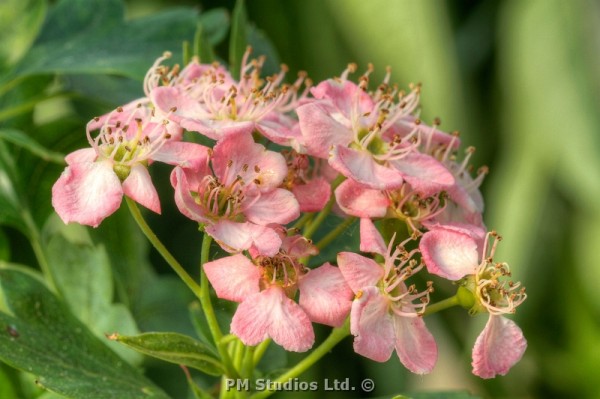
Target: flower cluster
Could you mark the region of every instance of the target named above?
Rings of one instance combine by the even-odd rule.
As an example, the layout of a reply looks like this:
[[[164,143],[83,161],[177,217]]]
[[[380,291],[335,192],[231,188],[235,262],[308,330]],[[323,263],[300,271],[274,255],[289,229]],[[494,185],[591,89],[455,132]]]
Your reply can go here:
[[[395,350],[401,362],[414,373],[430,373],[437,361],[437,346],[424,321],[434,288],[425,273],[457,283],[461,303],[473,315],[486,311],[491,317],[473,348],[473,373],[484,378],[505,374],[523,355],[527,343],[516,324],[502,315],[514,312],[527,296],[519,284],[505,280],[510,276],[508,265],[492,261],[500,237],[483,225],[483,201],[479,187],[487,171],[483,167],[473,177],[468,161],[474,149],[468,148],[463,159],[458,161],[459,136],[438,130],[438,119],[429,126],[418,117],[420,85],[412,85],[407,92],[390,83],[390,70],[375,91],[368,90],[372,66],[355,82],[348,78],[357,68],[352,63],[340,76],[314,85],[302,74],[291,84],[284,83],[286,68],[272,77],[261,76],[262,59],[252,60],[247,50],[238,79],[220,64],[202,64],[195,58],[183,68],[164,65],[169,53],[158,59],[144,80],[145,97],[89,122],[86,131],[91,148],[76,151],[66,157],[68,166],[53,187],[53,206],[63,221],[96,226],[119,207],[123,194],[157,214],[162,209],[147,168],[156,160],[173,166],[170,179],[177,208],[215,240],[228,255],[204,264],[204,270],[218,297],[239,303],[230,329],[245,345],[256,345],[269,337],[289,351],[307,351],[315,342],[312,322],[341,327],[348,316],[356,353],[377,361],[387,361]],[[308,237],[322,219],[314,215],[332,210],[343,218],[360,218],[360,252],[339,252],[336,266],[329,263],[310,268],[307,261],[319,251]],[[184,141],[184,131],[202,134],[206,146]],[[404,226],[391,234],[381,226]]]

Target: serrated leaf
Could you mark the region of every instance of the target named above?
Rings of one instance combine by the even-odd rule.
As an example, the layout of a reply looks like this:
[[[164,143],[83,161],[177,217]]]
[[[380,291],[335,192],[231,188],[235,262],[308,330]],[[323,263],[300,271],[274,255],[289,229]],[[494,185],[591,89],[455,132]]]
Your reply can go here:
[[[196,27],[197,15],[192,9],[173,9],[168,11],[129,21],[124,21],[124,7],[121,0],[60,0],[50,11],[41,33],[29,52],[17,65],[14,73],[18,76],[49,73],[109,73],[141,79],[153,61],[165,51],[178,53],[182,41],[191,38]]]
[[[15,129],[5,129],[0,131],[0,139],[7,141],[26,149],[32,153],[47,161],[59,164],[65,164],[64,155],[50,150],[44,147],[25,133]]]
[[[210,347],[190,337],[176,333],[164,332],[166,333],[145,333],[135,336],[126,336],[115,334],[109,338],[117,341],[144,354],[173,363],[186,366],[197,369],[207,374],[217,376],[221,375],[225,372],[223,366]]]
[[[244,0],[237,0],[232,15],[232,21],[229,46],[229,66],[231,75],[234,79],[238,79],[240,76],[241,65],[242,59],[248,43],[247,38],[247,14],[244,2]]]
[[[0,358],[12,366],[36,375],[38,384],[51,391],[70,397],[104,399],[121,398],[160,399],[169,398],[166,394],[127,363],[123,361],[103,343],[96,338],[77,318],[67,311],[63,305],[32,272],[12,267],[0,270],[0,283],[12,315],[0,313]]]

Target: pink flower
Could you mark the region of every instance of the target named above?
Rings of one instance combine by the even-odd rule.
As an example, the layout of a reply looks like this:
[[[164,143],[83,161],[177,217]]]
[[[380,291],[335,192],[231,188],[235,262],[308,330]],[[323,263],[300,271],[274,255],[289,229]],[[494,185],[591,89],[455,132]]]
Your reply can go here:
[[[52,203],[57,213],[65,223],[75,222],[96,227],[101,221],[119,208],[124,194],[156,213],[160,213],[159,199],[147,169],[148,165],[154,161],[159,161],[194,169],[207,157],[207,148],[196,144],[176,141],[181,129],[165,120],[157,120],[153,116],[146,99],[140,99],[103,116],[89,122],[86,131],[91,148],[78,150],[66,156],[67,167],[52,188]],[[100,130],[94,139],[90,133],[95,130]]]
[[[480,228],[464,226],[440,226],[424,234],[419,245],[425,263],[429,272],[453,280],[460,280],[461,287],[472,293],[474,299],[469,314],[487,312],[491,315],[484,329],[477,339],[473,351],[473,373],[483,378],[492,378],[498,375],[505,375],[513,365],[520,360],[526,349],[527,343],[520,328],[512,321],[502,316],[515,312],[517,307],[526,299],[525,289],[521,288],[520,284],[500,279],[511,275],[507,263],[494,263],[493,258],[496,247],[501,238],[494,232],[487,233],[484,237]],[[490,240],[494,241],[489,249]]]
[[[288,351],[302,352],[311,348],[315,339],[311,321],[333,326],[341,326],[350,310],[352,293],[346,284],[339,270],[327,263],[311,271],[298,262],[297,258],[316,253],[316,249],[301,236],[284,236],[282,240],[281,250],[273,257],[258,256],[251,259],[239,254],[215,260],[204,265],[206,275],[215,289],[218,297],[240,303],[231,323],[231,332],[237,336],[247,345],[256,345],[269,337]],[[300,294],[299,304],[293,300],[298,290]]]
[[[296,151],[283,151],[282,154],[286,157],[288,169],[288,173],[283,183],[284,188],[292,191],[298,201],[301,212],[317,212],[323,209],[329,200],[331,195],[331,185],[327,178],[320,175],[318,167],[318,162],[312,165],[307,155],[297,153]]]
[[[404,221],[412,232],[419,232],[422,226],[437,219],[440,214],[444,212],[447,200],[443,194],[438,193],[428,197],[423,197],[408,184],[403,183],[400,187],[393,189],[372,189],[349,178],[338,186],[335,192],[337,203],[346,214],[362,218],[392,218]]]
[[[200,64],[195,59],[179,73],[172,71],[165,67],[158,65],[163,59],[159,59],[146,78],[146,92],[161,113],[169,113],[171,119],[189,131],[196,131],[214,140],[219,140],[233,134],[249,134],[256,130],[277,144],[299,146],[298,140],[300,133],[296,127],[297,122],[285,113],[294,109],[304,95],[298,96],[297,92],[305,79],[303,74],[291,85],[282,84],[287,68],[284,66],[279,74],[263,79],[260,75],[265,58],[249,61],[250,49],[247,50],[242,62],[241,78],[238,82],[219,64]],[[176,111],[170,113],[171,108]]]
[[[226,251],[235,252],[255,248],[263,255],[271,256],[276,254],[281,244],[281,240],[272,225],[288,224],[299,216],[299,205],[291,191],[279,188],[287,172],[286,162],[282,155],[265,149],[262,145],[254,143],[250,135],[240,134],[226,137],[215,145],[211,159],[211,166],[207,163],[195,172],[182,168],[175,168],[171,175],[171,181],[175,189],[175,198],[177,206],[184,215],[205,225],[205,229]]]
[[[413,286],[407,286],[405,280],[421,269],[422,265],[412,258],[416,251],[406,251],[401,245],[394,249],[391,244],[386,248],[383,239],[370,219],[361,219],[361,251],[382,255],[385,263],[379,264],[373,259],[349,252],[341,252],[338,256],[338,265],[349,286],[356,295],[352,305],[351,316],[351,333],[355,336],[354,349],[357,353],[376,361],[383,362],[388,360],[395,349],[400,361],[412,372],[422,374],[430,372],[437,361],[437,347],[433,337],[426,327],[421,315],[427,305],[430,288],[419,294]]]
[[[347,80],[347,74],[356,68],[351,66],[343,73],[341,78],[322,82],[310,91],[318,100],[300,106],[297,111],[300,127],[308,153],[321,158],[329,159],[330,165],[344,175],[366,186],[376,189],[392,189],[400,187],[405,180],[415,190],[426,197],[454,184],[454,178],[441,163],[431,156],[418,151],[421,139],[420,131],[412,115],[418,104],[418,86],[407,95],[399,93],[388,86],[389,72],[382,84],[375,93],[370,94],[366,92],[369,72],[362,76],[359,86]],[[411,123],[415,128],[402,138],[397,133],[397,123]],[[397,94],[398,102],[393,99]]]

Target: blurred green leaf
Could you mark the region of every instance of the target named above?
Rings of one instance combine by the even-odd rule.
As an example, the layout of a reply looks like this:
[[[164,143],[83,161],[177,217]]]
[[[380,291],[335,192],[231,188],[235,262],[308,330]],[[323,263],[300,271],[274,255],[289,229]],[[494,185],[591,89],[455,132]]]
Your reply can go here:
[[[0,261],[7,261],[10,259],[11,253],[10,243],[8,237],[5,232],[4,229],[0,228]]]
[[[44,235],[49,238],[46,247],[48,262],[58,289],[62,294],[71,311],[78,319],[89,327],[99,338],[103,338],[105,334],[117,331],[126,334],[137,334],[139,331],[128,309],[122,305],[112,303],[113,299],[113,284],[110,261],[105,249],[102,245],[94,245],[85,227],[77,224],[66,225],[54,215],[49,221]],[[131,364],[139,364],[142,359],[139,355],[109,341],[105,341],[110,347]]]
[[[0,313],[0,357],[12,366],[37,375],[38,384],[49,390],[72,397],[104,399],[123,398],[167,398],[168,396],[127,363],[121,360],[116,354],[100,341],[76,318],[70,313],[33,273],[12,267],[0,269],[0,283],[12,315]]]
[[[215,46],[223,41],[229,32],[230,24],[229,16],[226,9],[222,8],[214,8],[200,14],[199,21],[203,28],[203,36],[208,43],[212,46]]]
[[[231,75],[237,80],[240,76],[242,59],[248,45],[247,34],[247,14],[244,0],[237,0],[232,15],[232,20],[229,47],[229,67]]]
[[[0,139],[7,141],[24,148],[46,161],[53,162],[61,165],[65,165],[64,155],[50,150],[44,147],[26,134],[20,131],[13,129],[6,129],[4,130],[0,130]]]
[[[28,231],[23,216],[23,205],[16,187],[19,181],[17,169],[12,156],[7,146],[0,139],[0,224],[7,224],[17,228],[24,232]]]
[[[0,30],[0,59],[0,69],[8,65],[13,63],[24,54],[35,38],[43,22],[47,7],[47,0],[3,0],[0,4],[0,26],[2,26],[2,30]]]
[[[204,25],[199,22],[194,39],[194,54],[198,56],[201,62],[207,64],[216,61],[216,57],[212,48],[206,37]]]
[[[433,392],[411,393],[404,396],[400,395],[393,398],[394,399],[398,398],[415,399],[477,399],[481,397],[474,395],[466,391],[441,391],[439,392]]]
[[[218,376],[224,374],[224,369],[222,365],[211,348],[192,338],[181,334],[168,332],[166,333],[145,333],[135,336],[126,336],[118,334],[114,334],[109,338],[147,355],[161,359],[169,362],[194,368],[210,375]]]
[[[152,61],[167,51],[178,53],[183,40],[188,39],[193,35],[198,15],[190,9],[174,9],[161,13],[125,22],[123,4],[121,0],[60,0],[50,11],[41,33],[29,52],[18,64],[14,72],[16,76],[50,73],[98,73],[115,74],[140,79],[144,76]]]
[[[8,367],[1,363],[0,364],[0,398],[18,398],[17,392],[17,388],[14,384],[14,375],[8,375],[13,370],[8,370]]]

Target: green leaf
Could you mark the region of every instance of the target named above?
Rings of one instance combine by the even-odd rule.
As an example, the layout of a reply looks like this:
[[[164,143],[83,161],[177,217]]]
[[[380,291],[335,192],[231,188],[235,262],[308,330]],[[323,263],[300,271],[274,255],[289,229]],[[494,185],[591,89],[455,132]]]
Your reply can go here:
[[[39,385],[51,391],[70,397],[103,399],[121,398],[142,399],[151,398],[158,399],[169,398],[166,394],[144,377],[134,368],[122,360],[83,325],[79,320],[66,310],[62,303],[49,291],[38,276],[23,269],[11,268],[0,269],[0,283],[12,315],[0,313],[0,358],[11,366],[36,375]]]
[[[194,54],[199,57],[200,61],[203,63],[211,63],[217,59],[212,48],[206,38],[204,26],[200,22],[197,27],[196,33],[194,39]]]
[[[229,47],[229,64],[231,76],[237,79],[240,77],[241,65],[242,59],[248,43],[247,38],[247,15],[244,0],[237,0],[232,15],[232,22]]]
[[[47,4],[46,0],[3,0],[0,4],[0,26],[2,26],[2,30],[0,30],[0,59],[0,68],[13,63],[24,54],[35,38],[42,24],[47,8]]]
[[[18,397],[17,393],[17,388],[14,384],[14,375],[10,375],[9,373],[14,374],[14,370],[9,370],[8,367],[1,363],[0,364],[0,398],[14,398]]]
[[[216,356],[211,348],[192,338],[181,334],[165,332],[167,333],[145,333],[135,336],[126,336],[115,334],[109,337],[140,352],[169,362],[194,368],[210,375],[218,376],[224,374],[224,368]]]
[[[26,223],[23,217],[23,204],[18,193],[17,187],[18,181],[18,174],[14,160],[7,146],[0,140],[0,224],[7,224],[17,228],[26,233],[27,229]]]
[[[24,148],[46,161],[56,163],[61,165],[65,164],[64,155],[50,150],[44,147],[26,134],[18,130],[12,129],[6,129],[4,130],[0,130],[0,138],[7,141]]]
[[[226,9],[222,8],[216,8],[204,12],[200,15],[199,20],[203,28],[203,36],[210,46],[215,46],[223,41],[229,31],[230,23],[229,16]]]
[[[46,226],[44,235],[49,236],[46,248],[48,262],[57,286],[72,313],[91,329],[99,338],[103,338],[106,334],[116,331],[126,334],[137,334],[139,330],[129,310],[121,304],[113,304],[114,289],[109,257],[103,245],[94,245],[85,227],[77,224],[66,225],[55,216],[52,216]],[[124,359],[134,365],[141,363],[142,357],[138,354],[110,341],[105,342]]]
[[[392,399],[398,399],[402,398],[411,399],[477,399],[481,397],[473,395],[466,391],[441,391],[439,392],[432,392],[412,393],[405,396],[401,395],[396,396]]]
[[[178,53],[182,41],[191,38],[196,27],[197,15],[192,9],[174,9],[161,13],[128,21],[124,21],[124,8],[121,0],[60,0],[50,11],[43,29],[31,50],[18,64],[14,74],[18,76],[49,73],[109,73],[141,79],[155,59],[166,51]]]

